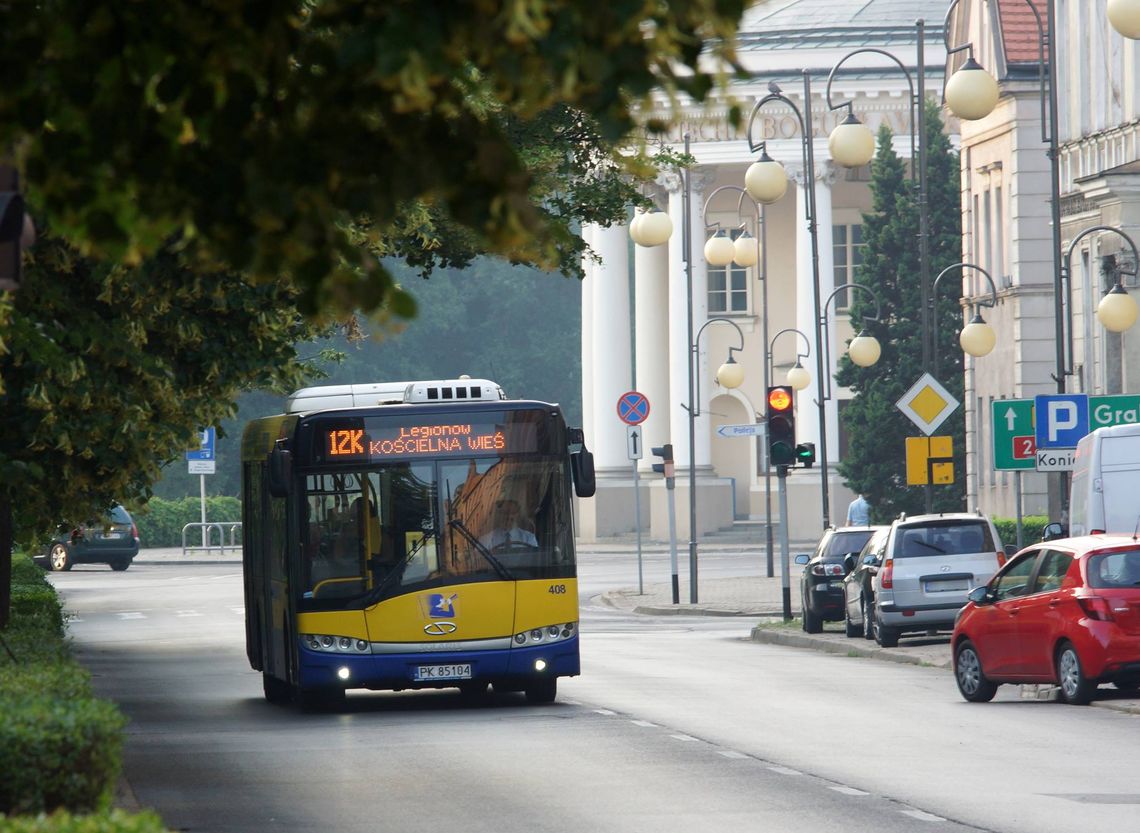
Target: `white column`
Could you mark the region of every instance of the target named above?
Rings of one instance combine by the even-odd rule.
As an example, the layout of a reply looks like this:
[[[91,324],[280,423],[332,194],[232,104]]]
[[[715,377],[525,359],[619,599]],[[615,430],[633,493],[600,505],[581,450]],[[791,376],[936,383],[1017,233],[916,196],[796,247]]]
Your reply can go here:
[[[832,187],[836,178],[836,168],[829,162],[824,162],[816,171],[816,206],[819,259],[820,303],[825,303],[835,287],[834,265],[832,203]],[[839,438],[838,425],[838,401],[835,395],[835,375],[838,365],[838,358],[846,351],[846,344],[837,341],[835,299],[827,305],[827,325],[830,341],[830,352],[827,371],[831,380],[832,397],[826,404],[827,445],[829,462],[829,475],[838,459]],[[865,296],[859,300],[868,300],[869,296]],[[849,290],[849,297],[854,295]],[[860,329],[857,323],[856,332]]]
[[[691,207],[690,225],[691,233],[693,320],[693,337],[708,320],[708,289],[707,264],[703,254],[706,235],[703,217],[704,197],[715,179],[715,174],[711,171],[698,169],[690,171]],[[711,467],[711,421],[708,409],[715,386],[713,378],[721,360],[716,361],[716,366],[710,369],[708,343],[714,327],[726,327],[725,323],[709,326],[699,339],[699,350],[695,358],[700,376],[700,389],[697,393],[697,409],[700,415],[695,422],[695,461],[698,468]]]
[[[617,415],[617,403],[620,396],[632,388],[629,292],[629,238],[626,225],[614,225],[607,228],[596,228],[593,233],[594,247],[602,261],[595,265],[593,276],[591,344],[594,382],[593,393],[593,449],[596,469],[629,471],[625,427]]]
[[[807,338],[811,345],[811,357],[810,364],[811,384],[797,395],[796,423],[798,442],[819,442],[819,414],[815,404],[821,396],[820,380],[818,376],[816,359],[818,350],[815,308],[814,282],[811,237],[806,220],[806,207],[807,193],[804,187],[810,183],[801,167],[793,168],[789,167],[797,186],[796,251],[796,326]]]
[[[581,287],[581,365],[582,387],[582,424],[587,446],[591,447],[595,436],[593,408],[594,396],[593,339],[593,309],[594,263],[588,255],[583,255],[582,262],[584,277]],[[581,236],[588,248],[592,248],[596,224],[587,224],[582,227]]]
[[[636,389],[647,397],[651,407],[649,417],[642,425],[644,442],[647,447],[639,469],[649,472],[654,461],[647,448],[660,445],[673,441],[670,435],[669,337],[669,246],[664,244],[656,247],[635,246],[635,313]]]
[[[683,255],[683,180],[679,174],[671,173],[660,177],[669,192],[669,213],[674,225],[674,232],[669,241],[668,298],[669,302],[668,339],[669,418],[672,442],[674,446],[674,458],[678,467],[687,466],[690,458],[688,443],[688,389],[690,356],[687,323],[690,301],[687,288],[686,271]]]

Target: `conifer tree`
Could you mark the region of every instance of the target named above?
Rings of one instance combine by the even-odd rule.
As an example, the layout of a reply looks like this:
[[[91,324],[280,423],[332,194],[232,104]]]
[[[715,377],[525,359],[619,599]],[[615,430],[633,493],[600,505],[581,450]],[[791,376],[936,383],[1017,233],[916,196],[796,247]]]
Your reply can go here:
[[[843,354],[836,379],[856,394],[843,410],[842,421],[848,436],[848,450],[838,469],[849,487],[863,494],[871,505],[873,522],[888,521],[900,512],[922,512],[925,504],[924,486],[907,486],[905,437],[925,435],[895,405],[923,373],[918,188],[891,144],[891,130],[884,124],[879,133],[876,157],[872,162],[873,211],[863,216],[863,260],[854,280],[872,290],[880,301],[880,320],[869,322],[866,329],[879,340],[883,351],[878,363],[868,368],[857,367]],[[929,102],[925,113],[926,185],[929,222],[929,281],[933,281],[946,268],[961,261],[961,245],[958,159],[945,134],[937,106]],[[960,273],[954,270],[941,279],[929,323],[931,334],[938,316],[938,382],[962,404],[963,398],[963,355],[957,339],[962,326]],[[954,483],[932,487],[934,511],[960,511],[964,509],[965,475],[964,407],[960,405],[934,433],[953,437]],[[857,331],[865,316],[875,316],[875,303],[867,293],[852,293],[851,315]],[[933,352],[928,370],[933,374]]]

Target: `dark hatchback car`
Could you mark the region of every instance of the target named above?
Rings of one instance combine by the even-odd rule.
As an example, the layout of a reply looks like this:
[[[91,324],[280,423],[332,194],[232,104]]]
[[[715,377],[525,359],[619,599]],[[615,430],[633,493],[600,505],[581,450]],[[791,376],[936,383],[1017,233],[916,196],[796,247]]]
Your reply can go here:
[[[796,555],[796,563],[804,565],[800,585],[803,612],[802,629],[809,633],[820,633],[824,621],[836,621],[844,619],[843,579],[847,571],[845,557],[859,552],[879,527],[842,527],[825,530],[813,553]]]
[[[44,551],[35,560],[45,563],[51,571],[67,571],[75,564],[106,563],[114,570],[120,571],[128,569],[139,549],[139,539],[137,527],[127,510],[118,504],[106,511],[100,520],[92,520],[77,526],[62,523]]]

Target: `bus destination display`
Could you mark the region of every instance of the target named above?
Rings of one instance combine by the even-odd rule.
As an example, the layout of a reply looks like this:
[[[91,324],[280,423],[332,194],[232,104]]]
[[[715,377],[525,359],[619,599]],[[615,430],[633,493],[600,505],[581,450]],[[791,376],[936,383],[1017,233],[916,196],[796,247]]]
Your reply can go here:
[[[461,456],[484,453],[502,453],[529,449],[508,448],[507,433],[502,426],[491,424],[458,423],[443,425],[417,425],[375,429],[366,432],[364,428],[328,428],[323,431],[323,451],[329,461],[366,460],[377,460],[389,457],[440,456],[456,455]]]

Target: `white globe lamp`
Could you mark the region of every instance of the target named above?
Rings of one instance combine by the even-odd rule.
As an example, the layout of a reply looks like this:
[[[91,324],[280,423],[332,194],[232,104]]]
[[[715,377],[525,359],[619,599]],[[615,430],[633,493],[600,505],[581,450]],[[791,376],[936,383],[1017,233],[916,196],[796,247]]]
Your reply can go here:
[[[753,163],[747,170],[745,176],[745,187],[749,195],[758,202],[765,204],[772,204],[782,198],[787,189],[787,174],[782,164],[770,158],[765,150],[758,161]]]
[[[877,362],[881,354],[881,346],[874,336],[868,335],[865,331],[861,331],[850,343],[848,347],[848,356],[855,365],[862,367],[870,367]]]
[[[976,358],[988,355],[993,349],[996,343],[996,334],[991,326],[982,319],[980,313],[976,313],[973,319],[962,330],[959,336],[959,342],[964,352]]]
[[[711,266],[722,267],[728,266],[732,262],[735,255],[735,249],[732,241],[722,229],[707,240],[704,246],[704,254],[706,262]]]
[[[849,113],[846,119],[833,130],[829,137],[829,149],[832,159],[838,164],[848,168],[857,168],[868,164],[874,156],[875,148],[875,138],[870,129],[856,118],[853,113]]]
[[[759,247],[757,239],[745,231],[733,242],[734,250],[733,261],[741,267],[748,267],[755,266],[759,259]]]
[[[951,77],[946,83],[944,94],[947,106],[958,118],[966,120],[977,120],[988,116],[997,104],[999,93],[997,82],[986,70],[971,57]]]
[[[1112,27],[1120,34],[1131,39],[1140,39],[1140,0],[1108,0],[1107,7],[1107,16]]]
[[[1135,322],[1137,318],[1137,304],[1118,282],[1101,300],[1097,307],[1096,316],[1103,326],[1111,332],[1122,332],[1130,328]]]

